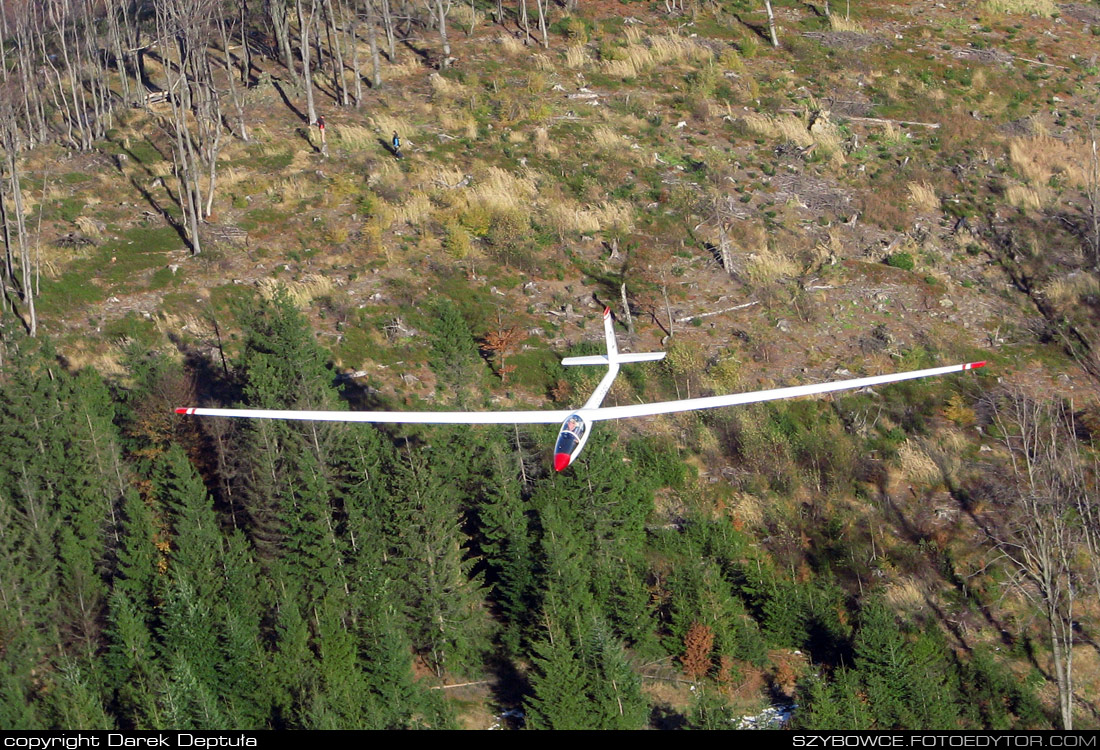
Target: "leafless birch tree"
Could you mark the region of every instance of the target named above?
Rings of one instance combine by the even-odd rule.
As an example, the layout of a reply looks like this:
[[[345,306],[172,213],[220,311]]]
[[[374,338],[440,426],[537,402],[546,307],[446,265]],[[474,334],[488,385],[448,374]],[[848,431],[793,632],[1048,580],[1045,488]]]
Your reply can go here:
[[[1076,436],[1072,408],[1061,402],[1035,400],[1018,391],[1010,391],[994,401],[994,421],[1009,456],[1011,475],[1009,499],[1002,522],[991,532],[999,550],[1011,564],[1013,588],[1031,602],[1045,619],[1059,699],[1059,710],[1064,729],[1073,728],[1073,623],[1080,582],[1075,560],[1083,539],[1079,505],[1091,502]]]

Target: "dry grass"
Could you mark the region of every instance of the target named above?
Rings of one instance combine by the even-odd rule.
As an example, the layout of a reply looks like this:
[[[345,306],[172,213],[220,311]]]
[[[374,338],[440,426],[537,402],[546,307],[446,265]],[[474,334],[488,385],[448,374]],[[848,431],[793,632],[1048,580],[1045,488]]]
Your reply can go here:
[[[832,31],[856,33],[862,34],[866,32],[863,26],[857,22],[834,13],[829,15],[829,23]]]
[[[745,266],[747,275],[754,284],[763,285],[779,279],[796,276],[801,270],[801,266],[798,262],[782,253],[763,246],[756,252],[750,254]]]
[[[893,611],[911,612],[918,611],[926,605],[926,598],[916,582],[911,578],[905,578],[888,584],[884,596],[886,602]]]
[[[933,188],[926,182],[910,182],[908,186],[910,204],[918,211],[922,213],[934,213],[938,211],[940,207],[940,203]]]
[[[451,99],[459,97],[465,94],[467,87],[460,83],[451,80],[444,77],[438,73],[434,72],[429,75],[429,82],[436,98]]]
[[[600,126],[593,129],[592,137],[599,149],[608,152],[614,152],[630,148],[626,139],[610,127],[604,126]]]
[[[1087,182],[1082,166],[1087,163],[1085,147],[1081,142],[1068,143],[1048,135],[1041,134],[1030,138],[1015,138],[1010,142],[1009,154],[1012,165],[1035,187],[1048,185],[1053,177],[1073,185],[1082,186]]]
[[[453,4],[450,10],[450,24],[453,28],[460,29],[464,32],[468,32],[480,25],[484,17],[482,13],[473,8],[469,5],[461,4]]]
[[[1041,210],[1043,206],[1047,203],[1047,192],[1045,188],[1036,189],[1036,188],[1017,185],[1008,186],[1006,193],[1006,197],[1009,204],[1015,207],[1036,210]]]
[[[1079,303],[1082,297],[1100,293],[1100,280],[1088,273],[1076,272],[1054,280],[1044,287],[1042,291],[1047,300],[1056,308],[1063,309]]]
[[[428,196],[425,192],[419,190],[412,193],[404,204],[393,208],[394,221],[412,226],[418,226],[432,214],[432,206]]]
[[[747,527],[761,527],[764,523],[765,517],[762,499],[747,493],[738,493],[729,504],[728,509],[732,516]]]
[[[350,150],[355,151],[372,149],[377,147],[377,133],[369,128],[352,125],[343,125],[332,128],[333,134],[339,142]]]
[[[671,34],[650,37],[647,44],[642,42],[640,31],[632,27],[626,33],[629,43],[624,51],[624,59],[607,61],[604,65],[605,72],[610,75],[622,78],[633,78],[653,67],[675,63],[696,62],[710,62],[713,58],[713,53],[710,48],[692,39]]]
[[[985,0],[982,4],[983,9],[990,12],[997,13],[1019,15],[1036,15],[1050,17],[1058,13],[1058,8],[1053,0]]]
[[[122,364],[127,358],[126,351],[129,341],[115,341],[104,346],[103,341],[89,337],[77,341],[64,352],[67,362],[75,371],[89,367],[94,369],[102,376],[117,379],[127,378],[131,374],[127,367]]]
[[[527,49],[520,40],[510,35],[502,35],[498,37],[498,42],[502,50],[509,55],[517,55],[525,53]]]
[[[801,147],[806,147],[814,143],[814,138],[801,119],[792,114],[770,115],[759,113],[748,113],[743,118],[744,126],[753,133],[785,142],[792,142]]]
[[[393,132],[397,132],[404,143],[406,141],[410,142],[419,135],[418,130],[405,119],[381,113],[372,116],[369,120],[376,132],[381,134],[388,141]]]
[[[435,167],[430,169],[430,181],[433,186],[451,189],[465,178],[465,173],[461,170],[455,167]]]
[[[424,68],[423,64],[415,58],[411,58],[404,61],[383,67],[382,71],[384,80],[390,80],[394,78],[406,77],[414,74],[423,72]]]
[[[247,170],[229,167],[218,171],[217,183],[218,183],[218,191],[229,190],[249,179],[251,175]]]
[[[907,440],[905,444],[900,447],[898,452],[899,460],[903,474],[913,483],[932,485],[942,481],[942,475],[938,466],[919,445],[911,441]]]
[[[159,161],[147,166],[149,174],[153,177],[167,177],[173,174],[174,169],[173,164],[169,161],[165,160],[163,161]]]
[[[298,281],[285,281],[267,278],[260,280],[257,285],[260,292],[267,300],[273,299],[280,288],[284,290],[289,300],[297,307],[304,308],[314,299],[332,291],[334,287],[332,280],[327,277],[311,274]]]
[[[275,183],[267,192],[278,205],[283,206],[295,205],[315,194],[314,188],[308,184],[306,180],[299,176],[294,176]]]
[[[486,173],[478,175],[468,193],[468,200],[493,211],[528,211],[537,191],[534,177],[530,175],[519,176],[497,167],[490,167]]]
[[[465,137],[475,140],[478,136],[477,120],[467,112],[460,112],[456,113],[442,108],[439,114],[439,125],[445,130],[452,132],[460,132]]]
[[[578,69],[587,65],[591,60],[585,45],[577,44],[567,48],[565,55],[565,63],[567,68],[574,69]]]
[[[88,217],[80,216],[76,218],[75,223],[82,234],[88,237],[97,237],[101,235],[100,223]]]
[[[555,202],[549,206],[546,212],[547,223],[561,236],[569,233],[590,234],[613,228],[617,228],[626,231],[631,231],[634,226],[633,212],[629,204],[617,201],[603,202],[596,206],[582,206],[570,203]]]
[[[535,129],[534,138],[534,144],[536,149],[539,154],[552,158],[557,157],[560,152],[556,145],[550,139],[547,129],[540,126]]]

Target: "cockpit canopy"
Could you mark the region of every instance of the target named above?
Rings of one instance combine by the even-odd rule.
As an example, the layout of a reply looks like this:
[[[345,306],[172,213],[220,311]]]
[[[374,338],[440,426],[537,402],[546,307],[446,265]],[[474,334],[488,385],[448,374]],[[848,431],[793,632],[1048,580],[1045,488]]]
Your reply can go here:
[[[583,419],[578,415],[574,414],[567,418],[564,423],[555,447],[555,454],[566,454],[571,456],[578,447],[582,441],[586,430],[586,425]]]

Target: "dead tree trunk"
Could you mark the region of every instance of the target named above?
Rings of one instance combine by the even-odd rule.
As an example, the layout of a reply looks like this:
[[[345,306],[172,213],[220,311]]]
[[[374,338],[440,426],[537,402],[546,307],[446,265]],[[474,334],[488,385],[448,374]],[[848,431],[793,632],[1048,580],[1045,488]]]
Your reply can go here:
[[[309,126],[316,125],[317,118],[314,99],[311,66],[309,46],[309,36],[316,18],[317,0],[312,0],[310,13],[308,19],[303,13],[301,0],[296,0],[295,3],[299,27],[300,46],[299,44],[300,57],[303,69],[302,76],[307,103],[307,114]]]
[[[768,26],[771,43],[774,48],[779,48],[779,42],[777,36],[775,20],[772,6],[770,0],[765,0],[765,4],[768,20]]]

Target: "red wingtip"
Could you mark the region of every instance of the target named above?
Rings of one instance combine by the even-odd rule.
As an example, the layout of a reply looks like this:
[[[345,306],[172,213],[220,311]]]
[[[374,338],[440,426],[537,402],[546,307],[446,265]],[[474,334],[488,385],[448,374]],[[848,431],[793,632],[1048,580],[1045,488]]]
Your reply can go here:
[[[979,362],[969,363],[966,369],[975,369],[980,368],[986,365],[988,363],[985,361],[981,361]]]
[[[570,464],[570,456],[566,453],[555,453],[554,466],[555,470],[559,472],[564,470]]]
[[[180,407],[182,408],[176,408],[175,411],[176,414],[188,414],[189,410],[188,408],[184,408]]]
[[[609,316],[611,314],[611,310],[609,306],[605,306],[605,309],[603,315],[605,318]]]

